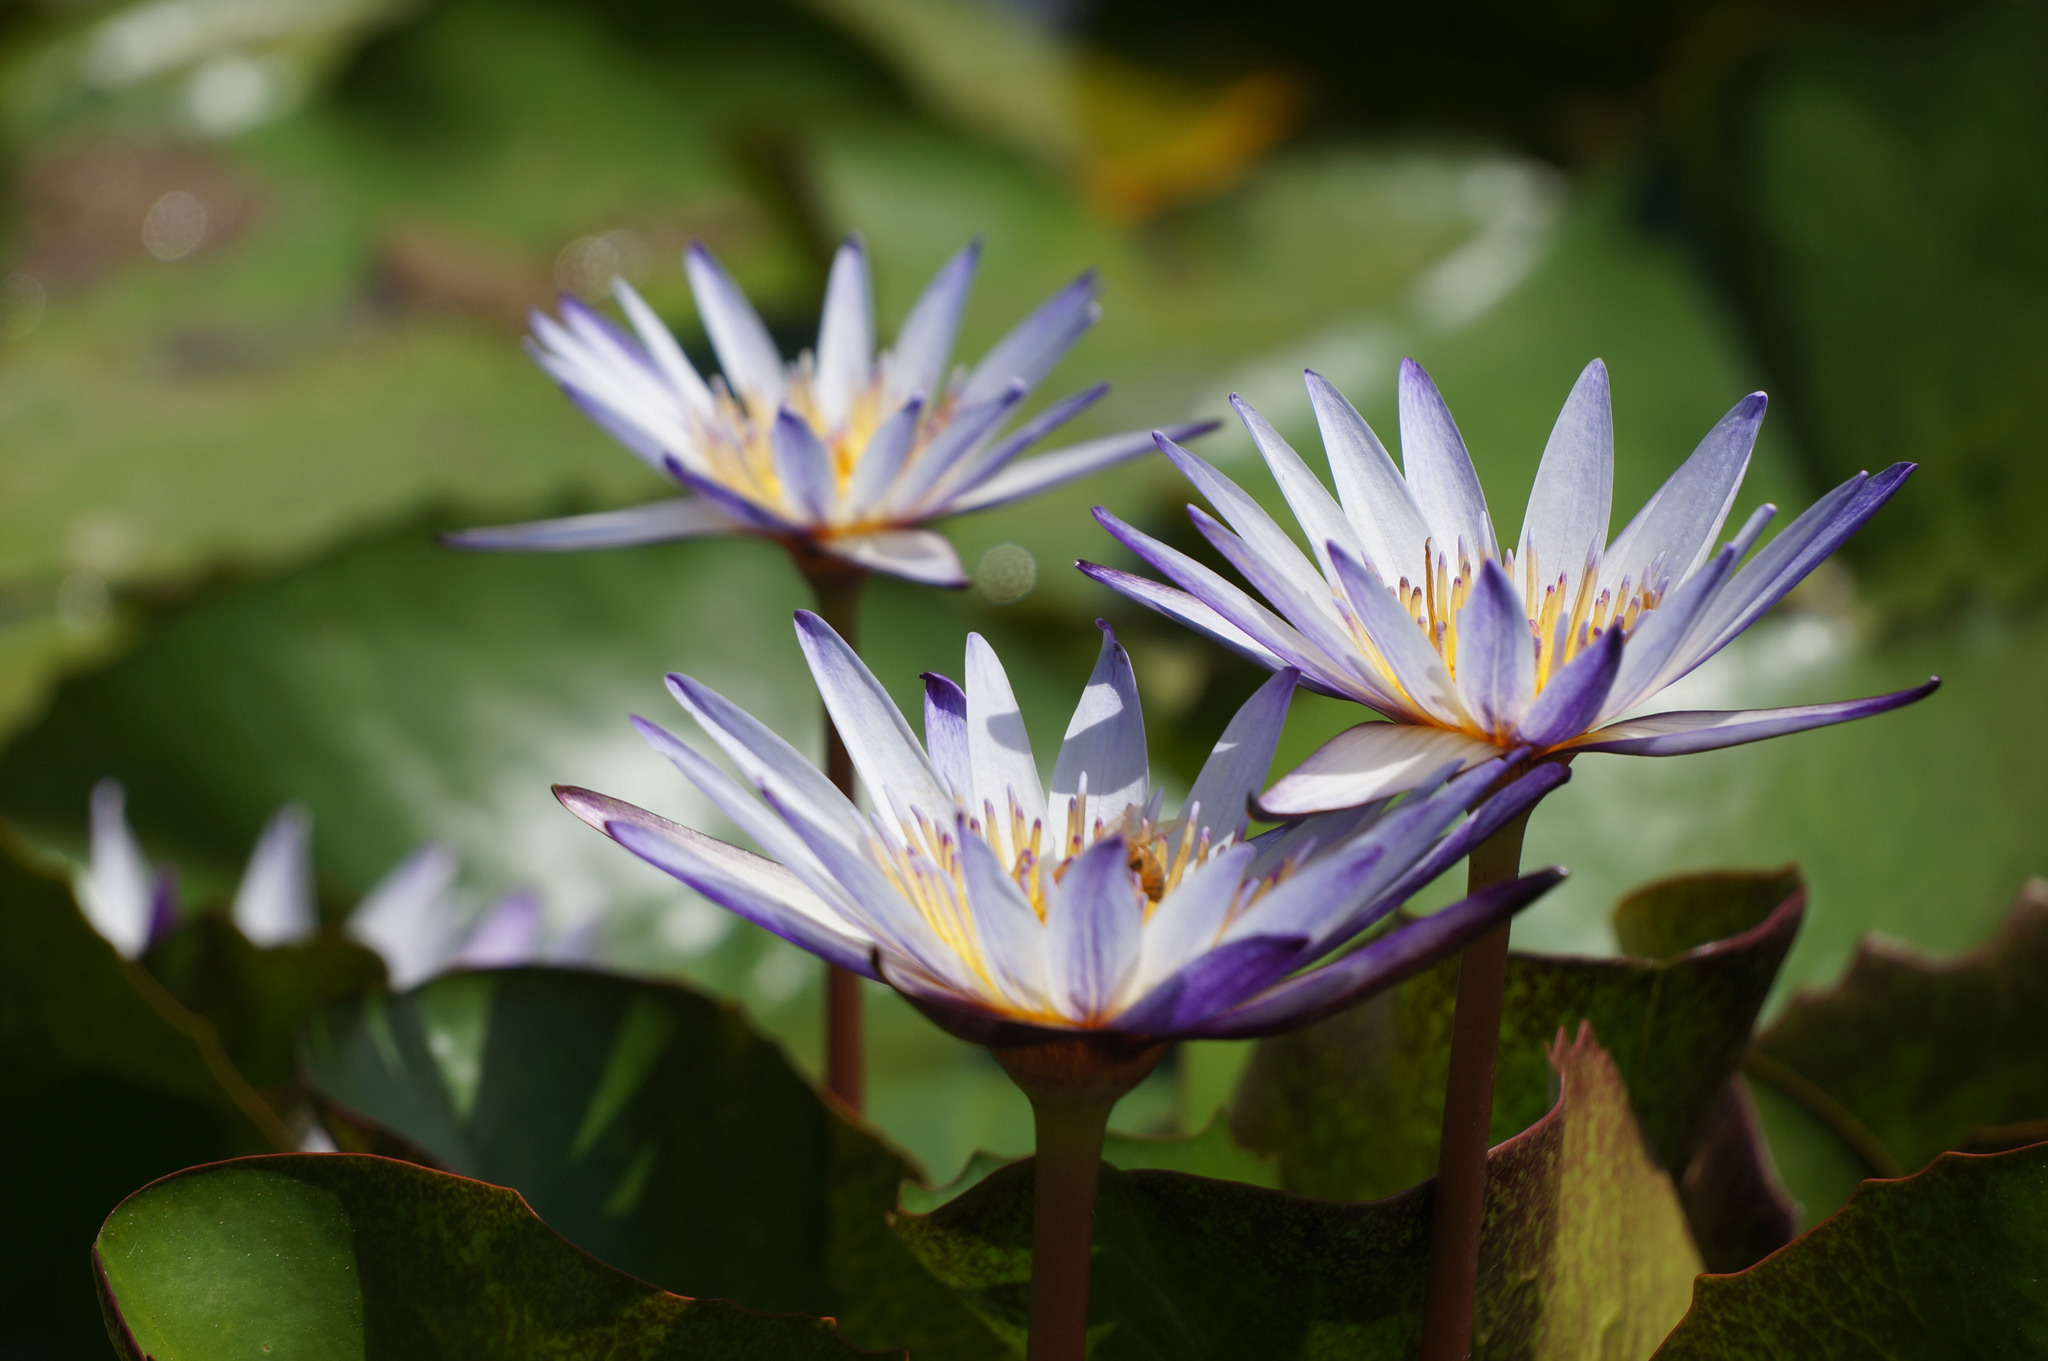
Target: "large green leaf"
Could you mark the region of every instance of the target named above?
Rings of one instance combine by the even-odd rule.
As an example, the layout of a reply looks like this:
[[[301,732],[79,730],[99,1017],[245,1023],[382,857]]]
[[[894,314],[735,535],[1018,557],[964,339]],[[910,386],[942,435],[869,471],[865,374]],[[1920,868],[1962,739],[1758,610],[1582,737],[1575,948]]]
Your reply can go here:
[[[1947,1361],[1951,1358],[2039,1356],[2048,1347],[2048,1145],[2038,1145],[1996,1156],[1945,1155],[1910,1179],[1866,1184],[1839,1214],[1766,1261],[1738,1275],[1701,1277],[1690,1312],[1656,1355],[1660,1361],[1742,1361],[1765,1356],[1795,1356],[1822,1361]]]
[[[144,961],[147,968],[181,1004],[209,1021],[236,1067],[280,1108],[295,1101],[295,1038],[306,1019],[319,1008],[383,985],[385,965],[375,953],[330,928],[307,942],[271,947],[257,947],[222,913],[203,913],[152,946]]]
[[[1511,954],[1491,1126],[1496,1142],[1534,1123],[1553,1100],[1545,1049],[1556,1030],[1587,1020],[1608,1037],[1648,1147],[1664,1168],[1684,1171],[1747,1046],[1752,1025],[1801,921],[1804,897],[1795,871],[1766,874],[1723,873],[1671,880],[1639,890],[1616,909],[1619,930],[1648,957],[1591,959]],[[1391,1193],[1434,1174],[1458,967],[1454,960],[1313,1027],[1261,1042],[1239,1090],[1233,1122],[1245,1143],[1279,1153],[1283,1186],[1307,1194],[1359,1199]]]
[[[834,1316],[865,1346],[912,1346],[921,1355],[969,1358],[988,1354],[994,1343],[888,1234],[884,1221],[913,1166],[866,1127],[831,1106],[733,1008],[681,987],[560,969],[454,974],[399,996],[379,995],[320,1014],[307,1029],[305,1067],[344,1147],[393,1134],[448,1171],[514,1187],[550,1226],[611,1265],[680,1294],[731,1299],[750,1308]]]
[[[1418,1337],[1432,1188],[1425,1186],[1376,1203],[1339,1203],[1174,1172],[1103,1170],[1098,1200],[1090,1319],[1100,1358],[1316,1357],[1393,1358],[1412,1356]],[[1481,1300],[1474,1354],[1478,1358],[1644,1358],[1680,1315],[1698,1263],[1671,1181],[1655,1167],[1637,1132],[1619,1070],[1585,1027],[1571,1044],[1560,1033],[1550,1053],[1561,1089],[1550,1115],[1491,1152],[1481,1253]],[[1028,1296],[1033,1165],[1027,1161],[997,1170],[959,1197],[928,1214],[899,1213],[896,1230],[924,1261],[1009,1338],[1021,1341]]]
[[[1829,991],[1800,994],[1757,1039],[1750,1071],[1825,1123],[1881,1176],[1914,1171],[1943,1151],[2027,1144],[2048,1134],[2048,979],[2048,884],[2034,879],[2018,895],[2003,926],[1979,948],[1942,960],[1876,938],[1865,942],[1842,981]]]
[[[395,1161],[352,1155],[278,1155],[195,1169],[161,1180],[121,1202],[101,1230],[92,1253],[110,1334],[123,1361],[226,1361],[275,1355],[333,1358],[545,1357],[550,1358],[831,1358],[856,1354],[826,1320],[760,1316],[721,1301],[690,1300],[658,1291],[576,1249],[543,1225],[515,1192]]]
[[[12,832],[0,832],[0,1161],[11,1171],[0,1194],[0,1352],[29,1356],[86,1355],[97,1350],[99,1331],[82,1263],[96,1227],[112,1204],[139,1185],[190,1164],[288,1145],[290,1136],[232,1065],[207,1022],[182,1008],[145,970],[121,958],[84,920],[65,883],[34,868]]]

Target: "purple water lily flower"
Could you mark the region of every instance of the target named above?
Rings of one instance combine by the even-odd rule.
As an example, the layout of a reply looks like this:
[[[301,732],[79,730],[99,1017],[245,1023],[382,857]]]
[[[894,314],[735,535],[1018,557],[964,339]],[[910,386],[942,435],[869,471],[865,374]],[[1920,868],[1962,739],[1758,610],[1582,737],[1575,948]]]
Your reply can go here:
[[[1130,660],[1105,625],[1102,649],[1056,758],[1049,789],[1044,786],[1008,680],[993,650],[976,634],[967,639],[965,685],[928,675],[922,744],[855,652],[815,614],[797,613],[798,641],[875,807],[865,815],[789,744],[728,700],[686,676],[669,676],[670,691],[740,771],[740,781],[685,741],[638,717],[640,732],[767,853],[764,858],[593,791],[558,786],[563,804],[624,847],[734,912],[838,966],[895,987],[954,1035],[1003,1048],[1094,1037],[1249,1037],[1297,1027],[1410,975],[1539,896],[1561,872],[1535,873],[1389,930],[1349,953],[1339,953],[1474,845],[1565,777],[1555,764],[1521,777],[1482,803],[1508,762],[1418,782],[1407,797],[1248,836],[1247,802],[1266,777],[1296,678],[1285,669],[1254,694],[1228,725],[1178,813],[1168,818],[1148,773],[1145,737]]]
[[[1864,699],[1765,710],[1635,713],[1642,705],[1718,652],[1787,593],[1884,504],[1914,469],[1910,462],[1849,478],[1749,557],[1775,510],[1761,506],[1726,544],[1714,547],[1746,470],[1766,404],[1762,392],[1743,398],[1611,543],[1612,433],[1607,369],[1596,359],[1580,375],[1549,438],[1515,548],[1498,543],[1477,477],[1446,404],[1421,366],[1404,359],[1397,396],[1406,477],[1350,402],[1313,371],[1305,375],[1338,491],[1335,499],[1298,455],[1248,403],[1232,399],[1310,543],[1312,558],[1242,489],[1162,432],[1160,446],[1223,518],[1189,506],[1196,527],[1264,598],[1265,605],[1209,568],[1097,508],[1097,521],[1174,585],[1083,562],[1084,573],[1273,669],[1295,668],[1308,688],[1362,703],[1391,721],[1362,723],[1335,737],[1261,798],[1274,816],[1297,816],[1387,798],[1449,762],[1468,768],[1520,748],[1537,757],[1590,750],[1656,756],[1709,750],[1881,713],[1923,698],[1938,682]]]
[[[624,510],[449,535],[448,544],[475,549],[558,551],[611,547],[726,533],[766,536],[861,568],[946,587],[967,584],[958,557],[944,536],[919,526],[943,516],[991,508],[1152,450],[1145,431],[1111,435],[1018,462],[1019,454],[1103,396],[1106,383],[1063,399],[1011,430],[1007,424],[1027,395],[1099,317],[1094,276],[1085,273],[1017,325],[971,371],[947,369],[980,250],[972,243],[942,267],[903,323],[893,349],[876,353],[868,262],[857,236],[843,244],[833,262],[815,350],[786,365],[763,323],[738,287],[699,243],[684,259],[699,312],[723,373],[706,382],[647,304],[621,279],[612,290],[634,333],[630,336],[580,302],[563,298],[560,322],[536,311],[529,347],[535,359],[597,423],[642,461],[678,482],[686,495]],[[1188,438],[1214,426],[1208,422],[1175,428],[1175,438]]]

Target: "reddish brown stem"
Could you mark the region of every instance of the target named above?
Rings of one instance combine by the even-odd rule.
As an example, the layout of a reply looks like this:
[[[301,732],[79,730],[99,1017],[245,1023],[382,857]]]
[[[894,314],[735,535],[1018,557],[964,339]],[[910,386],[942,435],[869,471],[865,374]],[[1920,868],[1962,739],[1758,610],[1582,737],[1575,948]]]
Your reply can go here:
[[[864,1050],[861,978],[846,970],[828,964],[826,982],[825,1033],[825,1087],[852,1111],[861,1112],[864,1104]],[[866,573],[848,563],[800,549],[793,550],[799,567],[812,589],[816,613],[857,650],[859,597]],[[828,711],[824,716],[826,739],[826,772],[834,785],[851,800],[855,795],[856,777],[850,754]]]
[[[1426,1277],[1422,1345],[1422,1361],[1466,1361],[1471,1356],[1495,1066],[1503,1006],[1510,926],[1505,922],[1467,946],[1461,955]],[[1472,892],[1516,878],[1528,816],[1526,811],[1472,851],[1468,861],[1468,891]]]

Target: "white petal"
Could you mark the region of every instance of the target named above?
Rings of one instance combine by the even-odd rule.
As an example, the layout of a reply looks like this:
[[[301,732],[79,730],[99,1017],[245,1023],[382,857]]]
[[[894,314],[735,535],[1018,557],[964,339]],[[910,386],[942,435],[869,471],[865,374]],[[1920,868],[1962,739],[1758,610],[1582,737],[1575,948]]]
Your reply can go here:
[[[809,611],[796,612],[796,633],[825,705],[877,809],[891,809],[896,819],[908,823],[919,812],[940,826],[950,824],[954,801],[893,701],[851,647],[820,617]]]
[[[441,541],[450,547],[483,551],[560,552],[634,546],[716,534],[740,532],[745,528],[713,503],[700,497],[669,499],[617,510],[522,524],[471,529],[441,535]]]
[[[1405,702],[1393,712],[1445,726],[1462,724],[1469,718],[1463,700],[1440,654],[1369,564],[1355,562],[1342,552],[1332,555],[1338,577],[1367,637],[1371,640]]]
[[[1451,762],[1465,769],[1501,754],[1495,745],[1455,731],[1409,724],[1369,722],[1351,728],[1333,738],[1282,779],[1259,800],[1262,808],[1273,816],[1291,817],[1360,805],[1411,789]]]
[[[988,833],[1002,849],[1006,860],[1013,864],[1021,848],[1010,835],[1010,802],[1014,797],[1027,830],[1033,822],[1045,823],[1046,803],[1036,762],[1017,701],[998,656],[980,634],[968,634],[965,657],[969,757],[971,769],[970,815],[987,820]],[[1049,846],[1060,830],[1048,826],[1044,845]]]
[[[903,528],[833,535],[818,542],[821,550],[864,568],[927,585],[956,588],[968,585],[968,578],[955,550],[943,535],[930,529]]]
[[[890,404],[899,404],[915,394],[934,402],[941,394],[941,384],[977,266],[981,247],[978,240],[969,244],[943,265],[914,306],[899,331],[893,348],[884,363],[885,391]]]
[[[1214,946],[1238,898],[1248,868],[1257,851],[1248,843],[1238,843],[1222,850],[1187,874],[1179,886],[1162,899],[1144,925],[1140,969],[1131,987],[1131,995],[1139,997]]]
[[[1467,601],[1456,617],[1455,677],[1461,698],[1481,729],[1503,737],[1510,735],[1535,694],[1535,643],[1518,593],[1498,562],[1490,558],[1480,563]]]
[[[1144,805],[1149,797],[1149,777],[1143,720],[1129,658],[1107,625],[1101,625],[1104,637],[1098,659],[1066,731],[1056,763],[1048,808],[1047,841],[1056,845],[1066,834],[1069,809],[1086,778],[1086,804],[1080,811],[1084,825],[1119,817],[1128,807]]]
[[[614,296],[655,365],[667,379],[687,409],[706,418],[713,412],[714,402],[708,387],[667,327],[622,276],[614,276],[612,288]]]
[[[865,519],[885,498],[895,483],[915,443],[918,425],[923,411],[923,400],[913,397],[877,427],[859,456],[846,491],[846,518],[855,522]]]
[[[1243,834],[1248,823],[1248,801],[1263,786],[1280,738],[1298,677],[1291,669],[1282,671],[1263,684],[1233,716],[1194,781],[1184,807],[1199,807],[1198,826],[1207,831],[1212,845]]]
[[[345,923],[345,933],[383,957],[393,989],[408,990],[438,972],[454,941],[455,929],[447,896],[454,884],[459,862],[453,850],[443,844],[431,843],[413,852],[384,876],[359,903]]]
[[[1425,540],[1431,536],[1428,524],[1408,485],[1376,435],[1350,403],[1322,377],[1310,370],[1305,376],[1342,506],[1369,561],[1384,578],[1396,579],[1422,561]]]
[[[1654,570],[1675,584],[1686,580],[1704,562],[1741,486],[1765,411],[1766,397],[1761,391],[1745,398],[1716,424],[1691,455],[1623,530],[1603,557],[1599,584],[1614,590],[1626,576],[1634,588],[1644,585],[1644,575]]]
[[[1257,411],[1233,393],[1231,401],[1266,462],[1309,542],[1318,564],[1326,577],[1332,572],[1327,545],[1334,542],[1357,555],[1364,551],[1342,509],[1297,453]]]
[[[318,932],[318,919],[313,890],[310,841],[312,829],[311,813],[301,804],[288,804],[276,813],[261,833],[237,890],[231,911],[235,924],[249,940],[260,946],[284,945],[309,939]]]
[[[1574,589],[1584,568],[1596,560],[1606,544],[1611,512],[1613,469],[1613,434],[1608,374],[1603,362],[1596,358],[1582,371],[1554,425],[1533,485],[1516,556],[1516,577],[1531,608],[1542,599],[1542,591],[1564,573]]]
[[[849,237],[837,251],[828,280],[817,345],[814,387],[821,421],[828,432],[838,430],[847,420],[857,395],[866,387],[872,373],[874,344],[870,279],[863,243],[857,235]]]
[[[1003,998],[1017,1007],[1037,1011],[1052,1009],[1052,999],[1047,987],[1046,930],[1027,897],[1005,870],[989,845],[962,825],[956,823],[967,895],[984,965]]]
[[[1498,557],[1494,533],[1476,472],[1446,404],[1428,374],[1411,359],[1402,359],[1398,397],[1403,462],[1408,485],[1425,516],[1438,551],[1454,561],[1461,548],[1475,563],[1482,557]]]
[[[531,891],[517,891],[499,900],[476,924],[450,959],[450,964],[467,969],[512,968],[532,963],[538,957],[544,924],[544,915],[540,898]]]
[[[1143,915],[1128,864],[1128,847],[1122,836],[1108,836],[1067,863],[1058,881],[1050,885],[1045,923],[1048,984],[1058,1011],[1070,1020],[1079,1022],[1098,1018],[1111,1011],[1136,972],[1142,948]]]
[[[96,930],[126,958],[139,958],[149,946],[154,903],[154,874],[125,817],[125,789],[119,781],[109,778],[96,783],[90,799],[91,855],[89,871],[80,879],[79,905]]]
[[[822,826],[845,845],[859,845],[866,836],[866,823],[850,800],[813,763],[778,734],[719,693],[687,676],[671,674],[666,683],[672,695],[726,754],[747,781],[756,788],[772,784],[808,818]],[[670,742],[684,745],[654,724],[635,718],[635,728],[667,755]]]
[[[786,380],[783,362],[769,332],[741,290],[700,243],[693,243],[685,256],[685,267],[702,321],[729,386],[763,418],[782,401]]]

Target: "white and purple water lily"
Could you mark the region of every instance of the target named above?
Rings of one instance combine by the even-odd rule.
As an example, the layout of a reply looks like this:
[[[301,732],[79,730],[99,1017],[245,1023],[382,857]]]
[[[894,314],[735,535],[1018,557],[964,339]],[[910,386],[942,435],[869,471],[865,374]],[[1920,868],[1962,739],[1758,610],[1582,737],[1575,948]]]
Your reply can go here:
[[[928,675],[922,744],[855,653],[815,614],[797,614],[798,636],[831,717],[846,739],[875,811],[865,815],[790,745],[725,698],[686,676],[669,676],[670,691],[740,771],[738,781],[691,745],[645,719],[633,720],[644,736],[773,858],[751,853],[598,793],[558,786],[564,805],[632,852],[733,911],[838,966],[894,986],[956,1036],[1003,1046],[1083,1035],[1244,1037],[1292,1029],[1411,974],[1534,899],[1560,876],[1547,870],[1482,893],[1334,955],[1565,776],[1560,766],[1543,767],[1479,803],[1507,763],[1421,783],[1405,800],[1313,819],[1247,839],[1247,804],[1269,768],[1296,677],[1285,670],[1257,691],[1228,725],[1178,814],[1168,819],[1149,780],[1144,731],[1129,657],[1108,632],[1045,789],[1005,672],[985,640],[968,636],[965,685]]]
[[[1148,432],[1103,437],[1019,462],[1018,455],[1104,395],[1106,383],[1056,402],[1006,434],[1005,426],[1025,398],[1099,316],[1093,274],[1084,274],[1016,326],[970,371],[947,368],[980,253],[976,242],[943,266],[904,321],[893,349],[876,353],[867,255],[857,237],[839,249],[831,270],[815,349],[788,365],[745,295],[700,244],[691,246],[684,263],[703,323],[723,372],[706,382],[647,304],[622,279],[614,282],[614,296],[634,331],[630,336],[575,299],[562,300],[560,322],[536,311],[529,347],[535,359],[595,421],[642,461],[679,482],[687,495],[624,510],[449,535],[453,547],[561,552],[729,533],[756,534],[870,570],[937,585],[967,584],[957,555],[944,536],[919,526],[938,517],[991,508],[1152,450]],[[1213,427],[1207,422],[1176,429],[1182,439]]]
[[[1420,365],[1403,360],[1397,397],[1405,477],[1351,403],[1313,371],[1306,379],[1338,491],[1334,499],[1298,455],[1250,405],[1231,399],[1311,544],[1312,558],[1242,489],[1162,433],[1159,444],[1228,524],[1190,505],[1194,525],[1270,604],[1270,609],[1207,567],[1097,508],[1097,521],[1174,586],[1086,562],[1080,570],[1272,669],[1295,668],[1307,687],[1361,703],[1392,721],[1361,723],[1332,739],[1260,799],[1273,816],[1296,816],[1387,798],[1449,762],[1466,768],[1521,748],[1534,757],[1588,751],[1663,756],[1710,750],[1882,713],[1926,696],[1939,682],[1865,699],[1766,710],[1634,713],[1741,634],[1878,510],[1914,470],[1908,462],[1836,486],[1745,562],[1775,510],[1761,506],[1727,544],[1714,548],[1749,462],[1766,403],[1762,392],[1743,398],[1610,544],[1613,447],[1607,369],[1596,359],[1580,375],[1549,438],[1514,550],[1499,545],[1474,468],[1442,397]]]

